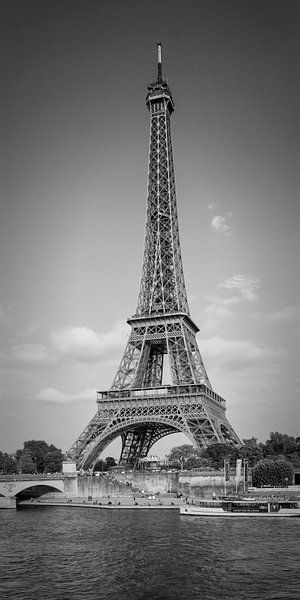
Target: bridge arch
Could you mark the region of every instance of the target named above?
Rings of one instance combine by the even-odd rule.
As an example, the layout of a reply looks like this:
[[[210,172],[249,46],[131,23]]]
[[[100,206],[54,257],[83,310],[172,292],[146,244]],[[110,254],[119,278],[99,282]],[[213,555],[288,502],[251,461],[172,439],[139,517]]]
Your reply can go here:
[[[57,492],[62,494],[62,490],[55,486],[51,484],[37,484],[25,486],[14,495],[18,501],[27,499],[32,498],[38,498],[42,496],[51,492]]]
[[[52,480],[28,478],[29,479],[24,480],[16,478],[13,480],[0,481],[0,495],[7,497],[16,497],[18,500],[22,497],[38,497],[52,491],[64,493],[64,483],[63,479]]]

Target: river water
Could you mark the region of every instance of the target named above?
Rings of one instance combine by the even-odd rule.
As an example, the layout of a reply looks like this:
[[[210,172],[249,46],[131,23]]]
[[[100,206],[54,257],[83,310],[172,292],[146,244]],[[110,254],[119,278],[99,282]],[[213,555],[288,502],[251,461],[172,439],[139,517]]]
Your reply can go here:
[[[181,517],[176,510],[104,510],[91,508],[27,506],[20,510],[0,510],[0,597],[4,600],[185,600],[193,599],[210,600],[273,600],[278,599],[295,600],[300,598],[300,519],[244,519]]]

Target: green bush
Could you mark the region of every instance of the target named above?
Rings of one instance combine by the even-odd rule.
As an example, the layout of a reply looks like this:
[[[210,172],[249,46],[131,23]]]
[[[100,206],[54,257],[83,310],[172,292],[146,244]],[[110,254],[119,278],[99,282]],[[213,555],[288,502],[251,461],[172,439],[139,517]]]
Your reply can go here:
[[[293,483],[293,468],[291,464],[284,459],[273,459],[267,458],[260,461],[253,467],[252,474],[252,484],[256,487],[260,487],[268,485],[271,487],[284,487]]]

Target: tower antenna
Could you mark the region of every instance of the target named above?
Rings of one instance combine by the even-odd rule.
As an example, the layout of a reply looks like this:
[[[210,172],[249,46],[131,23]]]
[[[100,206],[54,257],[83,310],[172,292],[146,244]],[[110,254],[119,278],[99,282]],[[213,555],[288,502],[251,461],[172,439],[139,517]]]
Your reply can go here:
[[[157,79],[158,81],[162,81],[162,44],[161,42],[157,42],[157,49],[158,67],[158,72]]]

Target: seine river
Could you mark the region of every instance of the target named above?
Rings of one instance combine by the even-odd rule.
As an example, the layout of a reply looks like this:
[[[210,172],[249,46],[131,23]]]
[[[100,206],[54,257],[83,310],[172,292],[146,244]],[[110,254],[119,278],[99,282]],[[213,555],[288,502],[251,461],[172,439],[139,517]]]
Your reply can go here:
[[[0,510],[0,597],[6,600],[186,600],[193,599],[210,600],[277,599],[298,600],[300,596],[300,519],[241,519],[180,517],[176,510],[102,510],[90,508],[72,508],[27,506],[21,510]]]

